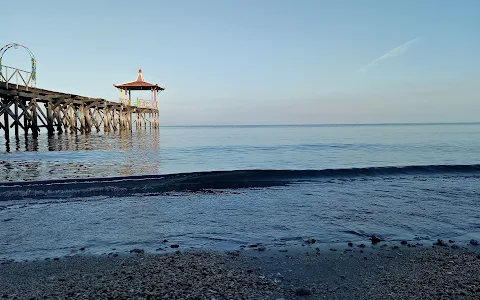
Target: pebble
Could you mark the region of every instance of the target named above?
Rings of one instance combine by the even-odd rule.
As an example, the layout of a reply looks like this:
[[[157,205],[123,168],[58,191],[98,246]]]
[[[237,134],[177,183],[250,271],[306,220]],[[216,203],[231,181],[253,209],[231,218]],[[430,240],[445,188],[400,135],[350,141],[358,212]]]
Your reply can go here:
[[[309,289],[302,287],[303,288],[299,288],[295,291],[295,295],[300,296],[307,296],[312,294],[312,293]]]
[[[446,244],[443,240],[439,239],[432,245],[441,246],[446,246]]]
[[[141,254],[145,252],[143,251],[145,250],[136,248],[131,250],[130,249],[130,253],[134,253]]]
[[[470,242],[470,244],[476,246],[480,245],[479,241],[475,240],[476,239],[471,239]]]
[[[376,244],[380,242],[382,240],[374,235],[371,237],[371,242],[372,244]]]
[[[306,281],[294,283],[288,280],[297,273],[287,267],[297,270],[297,264],[291,266],[285,265],[280,275],[276,270],[268,276],[260,275],[256,272],[258,266],[262,266],[262,262],[244,269],[230,268],[225,260],[238,262],[247,257],[242,255],[233,259],[229,256],[219,259],[208,253],[196,252],[192,254],[182,253],[175,255],[134,255],[119,259],[108,259],[109,266],[94,266],[90,272],[88,263],[79,268],[68,269],[68,274],[53,272],[55,279],[45,284],[41,276],[20,292],[14,281],[9,282],[0,277],[0,297],[4,294],[11,300],[16,293],[17,298],[28,299],[32,297],[64,299],[68,298],[93,299],[97,298],[130,299],[212,299],[213,293],[217,299],[272,299],[279,300],[294,297],[300,297],[321,299],[326,297],[321,292],[326,290],[324,282],[314,283],[308,281],[308,287],[294,288],[307,283]],[[358,291],[368,299],[378,300],[387,298],[390,293],[395,300],[401,295],[410,295],[412,299],[450,299],[462,296],[472,299],[480,293],[480,286],[474,280],[480,275],[480,255],[451,250],[455,244],[445,248],[431,247],[430,243],[424,251],[420,248],[413,249],[402,248],[395,252],[395,259],[378,261],[376,255],[370,257],[361,265],[378,267],[383,278],[374,280],[366,273],[359,282],[352,281],[352,274],[346,273],[338,278],[344,283],[336,289],[329,287],[326,299],[359,299],[359,297],[349,297],[351,292]],[[57,263],[41,262],[49,268],[55,268],[74,260],[82,261],[83,257],[63,259]],[[392,257],[393,252],[378,250],[382,259]],[[332,252],[333,258],[340,254],[343,260],[351,256],[341,251],[337,253]],[[278,262],[292,262],[283,255],[277,255]],[[313,256],[311,254],[304,263],[310,267]],[[300,274],[310,280],[308,276],[316,276],[308,272]],[[339,259],[339,267],[344,266]],[[282,252],[288,249],[277,249]],[[365,256],[358,257],[363,261]],[[325,252],[325,257],[331,254]],[[365,281],[365,290],[362,290]],[[282,289],[285,284],[288,288]]]

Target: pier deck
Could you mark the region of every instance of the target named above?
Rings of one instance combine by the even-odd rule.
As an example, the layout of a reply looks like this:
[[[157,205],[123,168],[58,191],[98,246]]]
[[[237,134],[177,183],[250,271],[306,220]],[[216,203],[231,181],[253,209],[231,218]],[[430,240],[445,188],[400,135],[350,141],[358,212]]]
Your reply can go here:
[[[10,129],[13,128],[17,137],[21,128],[26,134],[31,128],[33,135],[37,135],[41,127],[45,127],[50,135],[56,131],[60,133],[67,131],[84,133],[94,130],[99,131],[103,128],[105,132],[121,130],[131,130],[134,123],[136,127],[152,127],[156,128],[160,125],[158,119],[159,113],[157,108],[132,106],[99,98],[94,98],[60,92],[52,91],[9,83],[0,81],[0,129],[4,130],[5,136],[9,136]],[[13,121],[10,125],[9,118]],[[136,116],[134,121],[132,115]]]

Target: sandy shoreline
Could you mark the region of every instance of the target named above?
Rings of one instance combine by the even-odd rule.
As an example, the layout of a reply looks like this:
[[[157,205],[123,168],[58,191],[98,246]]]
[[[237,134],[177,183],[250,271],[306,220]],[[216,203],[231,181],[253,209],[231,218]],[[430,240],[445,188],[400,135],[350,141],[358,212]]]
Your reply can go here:
[[[334,251],[317,250],[314,245],[280,252],[276,249],[229,252],[183,252],[157,255],[143,254],[112,256],[76,256],[46,261],[5,263],[0,265],[0,299],[283,299],[480,299],[480,255],[464,248],[455,249],[440,246],[410,247],[403,246],[395,247],[390,246],[371,248],[348,247]]]

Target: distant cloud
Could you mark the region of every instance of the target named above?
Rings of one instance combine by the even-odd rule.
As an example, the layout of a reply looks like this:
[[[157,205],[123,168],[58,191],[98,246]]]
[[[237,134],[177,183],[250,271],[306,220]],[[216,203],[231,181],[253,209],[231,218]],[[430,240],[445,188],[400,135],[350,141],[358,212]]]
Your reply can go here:
[[[390,50],[381,56],[375,59],[366,65],[356,70],[356,73],[361,73],[366,71],[370,68],[376,65],[381,61],[399,56],[409,50],[412,45],[416,42],[422,38],[420,37],[416,37],[416,38],[409,41],[405,43]]]

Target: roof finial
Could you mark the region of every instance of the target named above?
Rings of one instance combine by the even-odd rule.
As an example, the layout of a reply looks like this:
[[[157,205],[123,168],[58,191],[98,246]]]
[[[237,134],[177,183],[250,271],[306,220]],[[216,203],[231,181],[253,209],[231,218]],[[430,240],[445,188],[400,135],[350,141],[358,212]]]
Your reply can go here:
[[[140,68],[138,71],[138,75],[136,81],[144,81],[143,78],[142,71]]]

